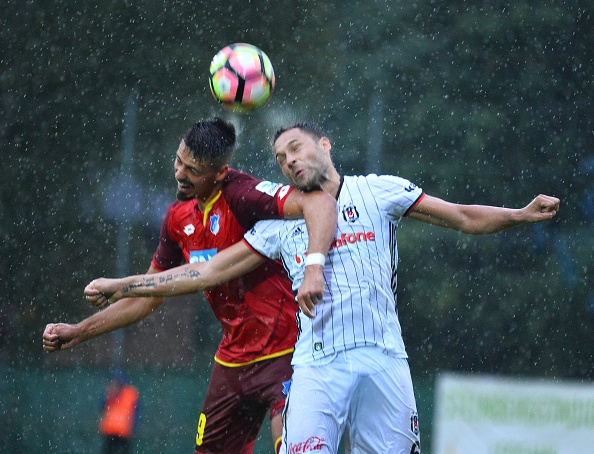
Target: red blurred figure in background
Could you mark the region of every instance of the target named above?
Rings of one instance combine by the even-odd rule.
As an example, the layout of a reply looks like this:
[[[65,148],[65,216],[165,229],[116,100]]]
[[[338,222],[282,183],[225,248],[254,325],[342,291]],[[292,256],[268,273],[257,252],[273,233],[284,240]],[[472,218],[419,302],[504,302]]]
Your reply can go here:
[[[133,386],[129,382],[124,372],[117,369],[113,374],[105,395],[102,401],[102,416],[99,425],[99,430],[103,438],[103,452],[106,454],[127,454],[131,452],[132,442],[132,438],[139,416],[139,391]]]

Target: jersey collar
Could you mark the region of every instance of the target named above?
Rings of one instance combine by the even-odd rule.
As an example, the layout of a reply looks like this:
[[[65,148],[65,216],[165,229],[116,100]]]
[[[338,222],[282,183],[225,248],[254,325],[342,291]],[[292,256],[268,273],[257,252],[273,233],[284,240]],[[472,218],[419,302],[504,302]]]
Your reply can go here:
[[[343,175],[340,175],[340,182],[339,187],[336,194],[336,199],[338,200],[344,182],[344,178]]]
[[[212,200],[208,202],[206,206],[205,207],[203,217],[203,226],[206,226],[207,219],[210,212],[215,203],[217,202],[220,197],[222,193],[221,189]]]

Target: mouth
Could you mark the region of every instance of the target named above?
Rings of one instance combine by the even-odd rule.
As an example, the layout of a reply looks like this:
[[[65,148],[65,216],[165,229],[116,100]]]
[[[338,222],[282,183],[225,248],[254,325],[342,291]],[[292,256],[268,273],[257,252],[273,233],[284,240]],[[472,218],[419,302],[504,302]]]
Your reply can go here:
[[[185,194],[187,194],[192,192],[193,188],[194,187],[190,184],[186,182],[178,181],[178,188],[177,186],[178,192]]]
[[[304,174],[304,170],[303,169],[299,169],[295,171],[294,170],[293,175],[294,179],[298,179]]]

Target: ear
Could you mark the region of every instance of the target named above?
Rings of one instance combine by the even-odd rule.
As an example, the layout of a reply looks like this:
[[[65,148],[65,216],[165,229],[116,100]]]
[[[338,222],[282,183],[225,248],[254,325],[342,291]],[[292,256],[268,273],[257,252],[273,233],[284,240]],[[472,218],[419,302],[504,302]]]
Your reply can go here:
[[[319,141],[319,145],[321,146],[324,151],[325,154],[329,154],[332,147],[330,140],[326,137],[322,137]]]
[[[215,178],[215,182],[217,183],[221,183],[227,176],[229,172],[229,168],[228,164],[223,164],[219,169],[216,174]]]

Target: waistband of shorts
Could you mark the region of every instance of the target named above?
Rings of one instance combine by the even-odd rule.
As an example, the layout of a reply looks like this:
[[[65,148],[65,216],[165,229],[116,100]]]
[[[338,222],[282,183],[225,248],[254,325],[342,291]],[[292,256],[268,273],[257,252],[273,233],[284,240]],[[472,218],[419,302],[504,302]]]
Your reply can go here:
[[[224,361],[220,359],[215,356],[214,360],[221,365],[227,367],[240,367],[271,359],[272,359],[290,354],[294,351],[294,348],[290,348],[284,350],[267,355],[262,356],[246,362],[236,363],[232,363]]]

